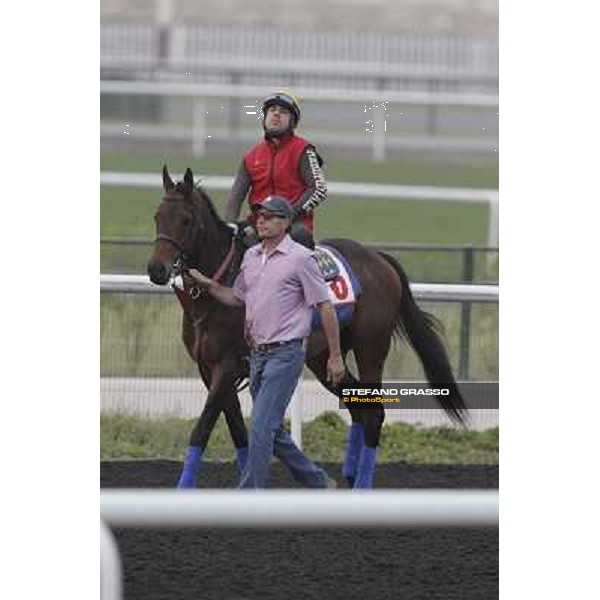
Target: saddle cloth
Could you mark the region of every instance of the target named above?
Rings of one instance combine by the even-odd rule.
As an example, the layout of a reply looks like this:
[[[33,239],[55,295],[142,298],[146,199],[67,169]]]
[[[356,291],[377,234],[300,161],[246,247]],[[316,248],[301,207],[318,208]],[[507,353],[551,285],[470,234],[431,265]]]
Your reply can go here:
[[[336,310],[340,327],[347,325],[352,318],[356,301],[362,290],[360,284],[350,266],[342,255],[331,246],[321,244],[316,246],[317,261],[323,273],[323,266],[329,275],[329,280],[324,274],[331,302]],[[320,313],[315,309],[310,329],[314,331],[322,327]],[[332,278],[331,273],[337,273]]]

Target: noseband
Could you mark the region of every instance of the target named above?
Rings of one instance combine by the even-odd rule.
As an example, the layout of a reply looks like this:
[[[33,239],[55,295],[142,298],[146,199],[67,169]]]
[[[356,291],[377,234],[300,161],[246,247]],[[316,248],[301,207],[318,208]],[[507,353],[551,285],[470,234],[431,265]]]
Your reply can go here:
[[[160,241],[164,241],[170,243],[178,250],[181,255],[185,254],[184,250],[182,246],[176,239],[171,237],[164,234],[159,234],[154,241],[155,244]]]
[[[173,269],[175,276],[179,275],[183,267],[188,256],[185,251],[183,247],[178,240],[167,235],[163,234],[158,234],[154,241],[154,245],[155,244],[161,241],[169,243],[174,246],[178,253],[174,261],[173,265]]]
[[[158,234],[154,241],[154,244],[161,241],[169,243],[174,246],[178,253],[173,263],[173,273],[175,277],[180,275],[189,257],[181,243],[177,240],[165,234]],[[222,262],[212,277],[214,281],[218,282],[230,266],[234,257],[235,249],[236,231],[232,234],[231,244],[229,250]],[[204,290],[194,285],[189,291],[190,296],[194,299],[198,298]],[[189,230],[194,231],[193,227]]]

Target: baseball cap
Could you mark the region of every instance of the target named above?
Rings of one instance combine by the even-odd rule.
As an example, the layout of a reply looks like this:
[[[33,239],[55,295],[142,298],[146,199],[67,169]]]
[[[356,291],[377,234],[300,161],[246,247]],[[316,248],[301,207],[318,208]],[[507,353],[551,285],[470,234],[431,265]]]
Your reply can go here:
[[[253,208],[255,211],[264,210],[281,217],[292,219],[294,215],[294,211],[289,201],[282,197],[278,196],[269,196],[261,204],[255,204]]]

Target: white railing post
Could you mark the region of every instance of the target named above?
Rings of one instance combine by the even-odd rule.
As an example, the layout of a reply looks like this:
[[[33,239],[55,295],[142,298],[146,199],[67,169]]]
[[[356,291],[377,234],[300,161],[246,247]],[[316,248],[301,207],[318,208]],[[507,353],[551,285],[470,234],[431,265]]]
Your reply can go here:
[[[488,232],[487,243],[488,247],[498,247],[499,243],[499,194],[496,192],[491,192],[489,196],[489,211]]]
[[[122,573],[120,557],[117,545],[111,532],[101,517],[100,522],[100,556],[101,562],[100,566],[101,574],[100,582],[101,586],[101,600],[121,600],[122,596]]]
[[[205,155],[206,149],[206,102],[201,98],[194,98],[193,103],[193,125],[192,129],[193,133],[192,146],[192,153],[194,157],[201,157]]]
[[[381,102],[381,103],[373,105],[372,112],[372,122],[373,128],[372,132],[373,140],[373,160],[376,162],[381,162],[385,161],[386,153],[386,130],[387,126],[386,121],[386,109],[385,102]]]

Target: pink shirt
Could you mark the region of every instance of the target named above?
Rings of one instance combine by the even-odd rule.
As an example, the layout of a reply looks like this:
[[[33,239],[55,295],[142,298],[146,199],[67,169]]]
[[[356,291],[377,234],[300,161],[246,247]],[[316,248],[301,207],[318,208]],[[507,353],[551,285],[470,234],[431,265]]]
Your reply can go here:
[[[263,249],[262,244],[255,245],[247,250],[240,271],[233,285],[233,294],[246,304],[246,338],[250,344],[262,344],[299,338],[305,338],[309,335],[313,309],[316,305],[329,300],[329,295],[323,278],[312,252],[303,246],[294,242],[287,233],[278,245],[268,256]]]

